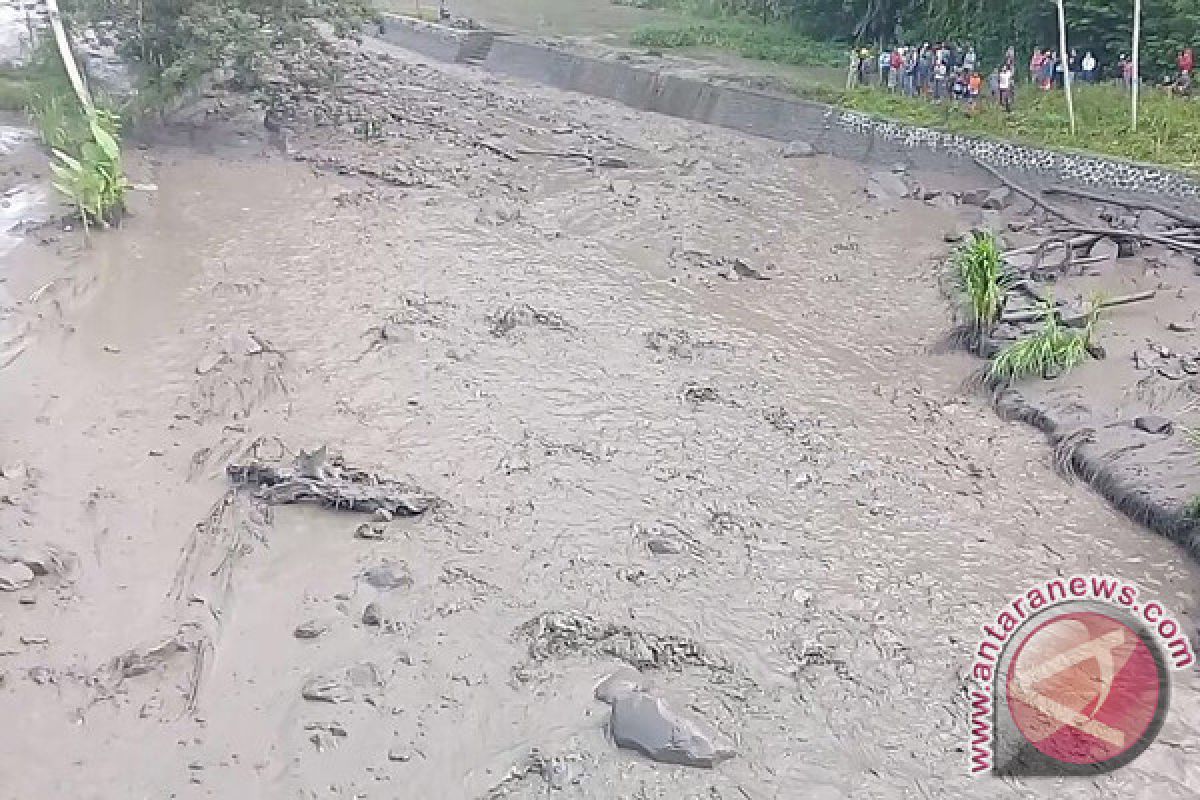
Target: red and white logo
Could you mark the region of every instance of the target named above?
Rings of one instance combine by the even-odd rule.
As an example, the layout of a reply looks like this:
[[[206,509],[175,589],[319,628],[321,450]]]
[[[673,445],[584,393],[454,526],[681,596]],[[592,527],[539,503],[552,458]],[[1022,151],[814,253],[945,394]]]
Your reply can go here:
[[[1152,740],[1168,698],[1165,668],[1143,636],[1115,616],[1097,611],[1077,611],[1053,616],[1035,627],[1018,645],[1008,669],[1005,689],[1009,713],[1018,732],[1041,753],[1059,763],[1074,765],[1100,765],[1140,751]]]

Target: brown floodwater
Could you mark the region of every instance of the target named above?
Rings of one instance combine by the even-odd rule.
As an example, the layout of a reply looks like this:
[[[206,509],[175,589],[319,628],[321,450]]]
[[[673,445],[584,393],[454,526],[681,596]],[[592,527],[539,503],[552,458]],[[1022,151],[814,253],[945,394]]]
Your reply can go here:
[[[1173,712],[1159,741],[1128,769],[1087,781],[1009,781],[967,777],[967,674],[981,626],[1012,596],[1056,575],[1117,574],[1183,616],[1196,607],[1197,570],[1180,549],[1125,519],[1088,490],[1056,475],[1048,448],[1030,428],[1002,421],[962,386],[974,365],[965,356],[933,354],[950,321],[936,282],[944,212],[918,204],[890,208],[865,198],[865,167],[828,158],[783,160],[776,144],[560,93],[393,62],[389,94],[372,101],[405,109],[381,142],[343,128],[297,128],[291,151],[330,165],[374,165],[391,183],[259,154],[254,128],[214,122],[197,149],[161,140],[130,164],[136,180],[155,183],[120,229],[23,245],[2,264],[14,295],[4,318],[20,330],[21,354],[0,372],[0,443],[9,505],[0,506],[0,532],[73,552],[70,579],[39,578],[24,592],[0,593],[0,767],[5,795],[53,797],[365,797],[798,798],[1193,797],[1199,789],[1196,674],[1177,675]],[[526,624],[549,612],[589,615],[601,623],[693,642],[704,657],[645,671],[645,680],[731,737],[739,755],[711,770],[659,764],[611,745],[593,687],[623,662],[580,637],[532,650]],[[412,480],[444,501],[434,512],[390,523],[382,541],[355,538],[361,514],[279,506],[268,521],[239,498],[224,509],[225,465],[261,436],[304,450],[327,445],[352,464]],[[624,170],[526,153],[511,161],[473,143],[486,136],[507,149],[604,149],[630,162]],[[333,705],[301,697],[315,675],[342,680],[353,699]],[[378,591],[361,574],[383,562],[410,573],[411,585]],[[536,768],[535,750],[569,775],[558,790]],[[381,602],[387,625],[362,625],[364,606]],[[292,632],[310,619],[326,632],[309,640]],[[770,280],[739,279],[733,258]]]

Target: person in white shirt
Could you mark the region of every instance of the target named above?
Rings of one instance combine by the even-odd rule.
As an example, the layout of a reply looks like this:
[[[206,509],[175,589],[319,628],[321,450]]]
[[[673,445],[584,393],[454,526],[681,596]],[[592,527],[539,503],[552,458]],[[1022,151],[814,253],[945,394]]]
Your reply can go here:
[[[1096,79],[1096,75],[1097,61],[1091,51],[1087,51],[1081,63],[1084,82],[1094,83]]]
[[[997,83],[1000,100],[1001,105],[1006,112],[1011,112],[1013,103],[1013,84],[1014,76],[1011,64],[1006,62],[999,71]]]

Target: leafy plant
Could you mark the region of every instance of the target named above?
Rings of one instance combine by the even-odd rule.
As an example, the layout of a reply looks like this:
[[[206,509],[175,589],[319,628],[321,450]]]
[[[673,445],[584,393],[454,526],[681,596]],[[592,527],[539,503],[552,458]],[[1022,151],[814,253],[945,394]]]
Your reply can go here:
[[[1082,329],[1073,329],[1062,325],[1052,301],[1044,305],[1044,322],[1040,331],[1008,346],[993,359],[988,371],[988,377],[995,384],[1011,383],[1030,377],[1065,373],[1084,361],[1088,356],[1094,329],[1098,321],[1102,300],[1096,296],[1091,302]]]
[[[53,187],[76,204],[86,230],[91,222],[107,226],[115,214],[123,209],[125,196],[131,186],[123,172],[119,145],[115,136],[106,126],[112,124],[111,118],[103,116],[101,112],[93,112],[88,120],[91,139],[80,144],[78,157],[60,149],[53,149],[55,161],[50,164],[54,175]]]
[[[1005,292],[1010,282],[1003,269],[1003,263],[995,237],[989,233],[973,234],[968,242],[961,247],[954,259],[955,274],[960,294],[968,316],[968,324],[977,347],[981,346],[983,338],[992,330],[999,316]]]

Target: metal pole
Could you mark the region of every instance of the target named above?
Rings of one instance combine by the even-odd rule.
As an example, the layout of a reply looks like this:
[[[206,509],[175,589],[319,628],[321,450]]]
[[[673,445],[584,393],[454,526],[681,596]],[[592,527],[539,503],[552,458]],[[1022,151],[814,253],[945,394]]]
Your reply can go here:
[[[1064,0],[1057,0],[1058,19],[1059,23],[1060,63],[1063,68],[1065,93],[1070,125],[1070,132],[1073,137],[1076,132],[1076,125],[1073,104],[1071,71],[1067,43]]]
[[[1134,12],[1132,48],[1131,111],[1132,131],[1136,133],[1138,125],[1139,92],[1140,86],[1140,40],[1141,0],[1134,0]]]

